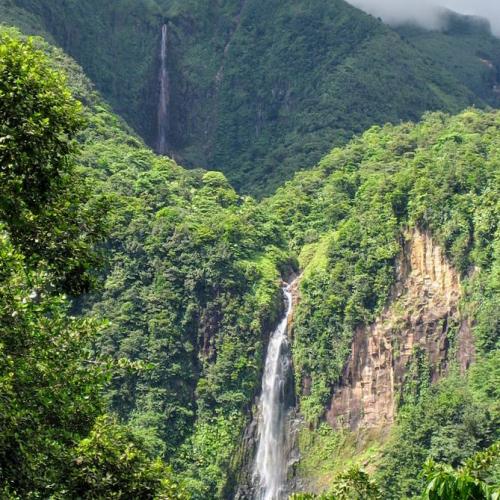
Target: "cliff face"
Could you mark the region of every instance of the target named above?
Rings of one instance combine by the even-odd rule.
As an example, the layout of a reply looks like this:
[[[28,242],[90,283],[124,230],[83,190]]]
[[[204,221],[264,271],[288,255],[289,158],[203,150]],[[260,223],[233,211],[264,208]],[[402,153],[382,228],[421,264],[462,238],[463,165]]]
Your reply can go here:
[[[380,427],[392,423],[394,419],[396,403],[403,387],[411,378],[411,365],[418,351],[422,353],[428,364],[432,382],[437,381],[447,370],[449,363],[456,355],[463,370],[473,361],[474,351],[469,321],[459,315],[458,306],[461,295],[460,275],[447,263],[442,249],[433,242],[429,234],[415,230],[405,245],[397,264],[397,280],[389,304],[374,324],[358,329],[352,342],[351,355],[346,364],[341,381],[334,391],[330,406],[327,412],[327,419],[333,427],[366,428]],[[453,336],[456,340],[456,349],[450,349]]]

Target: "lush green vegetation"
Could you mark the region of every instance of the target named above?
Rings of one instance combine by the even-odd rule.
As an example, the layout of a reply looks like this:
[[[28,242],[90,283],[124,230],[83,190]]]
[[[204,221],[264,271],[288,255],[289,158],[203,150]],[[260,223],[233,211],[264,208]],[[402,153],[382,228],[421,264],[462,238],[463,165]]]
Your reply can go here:
[[[113,193],[107,276],[101,293],[87,300],[93,314],[111,320],[96,348],[100,351],[144,363],[144,369],[133,372],[127,370],[115,374],[109,394],[111,406],[124,418],[130,418],[135,425],[153,433],[163,456],[175,461],[181,470],[196,459],[197,468],[193,470],[200,487],[209,489],[199,494],[205,499],[225,481],[220,467],[226,466],[245,422],[242,412],[248,408],[259,385],[264,335],[270,329],[280,310],[279,267],[286,269],[288,257],[272,243],[280,243],[279,234],[253,200],[240,198],[229,186],[222,175],[214,172],[189,174],[164,159],[158,159],[141,147],[127,147],[113,140],[96,145],[91,141],[82,156],[83,163],[90,166],[88,172],[103,177],[93,179],[99,190]],[[91,170],[96,163],[102,167],[101,171]],[[179,447],[186,439],[193,444]],[[215,464],[209,457],[216,454]]]
[[[402,496],[415,496],[424,490],[426,481],[421,471],[424,463],[428,460],[447,463],[454,467],[459,466],[477,451],[491,445],[500,438],[498,430],[498,394],[490,393],[485,397],[483,388],[498,382],[498,354],[481,362],[492,372],[481,375],[481,389],[477,390],[478,372],[474,369],[467,380],[455,374],[435,386],[423,390],[416,401],[406,403],[400,410],[397,426],[382,455],[377,474],[379,482],[383,486],[386,497],[396,499]],[[494,477],[493,484],[498,485],[498,477]]]
[[[363,467],[368,464],[372,473],[374,465],[387,439],[388,429],[383,432],[379,429],[361,429],[357,432],[334,429],[326,422],[322,422],[312,429],[308,426],[303,426],[300,430],[297,445],[301,453],[301,457],[296,469],[296,474],[302,481],[304,491],[329,491],[334,481],[347,470]]]
[[[74,144],[72,140],[82,123],[79,103],[75,101],[63,84],[60,76],[49,69],[47,65],[38,61],[38,54],[27,45],[23,53],[16,41],[7,39],[1,44],[0,53],[2,65],[0,88],[1,104],[0,115],[1,153],[2,169],[0,176],[2,187],[2,198],[0,204],[0,218],[4,223],[12,241],[26,256],[31,266],[36,267],[37,262],[44,261],[64,288],[76,292],[86,290],[90,271],[95,264],[93,252],[99,228],[91,210],[76,212],[75,206],[84,205],[86,199],[84,190],[72,182],[74,166],[71,156]]]
[[[206,2],[202,0],[130,0],[70,2],[55,3],[51,0],[0,0],[0,18],[35,33],[47,33],[81,64],[114,109],[150,144],[156,144],[156,107],[158,92],[158,63],[161,25],[168,20],[170,30],[168,64],[170,77],[169,144],[173,155],[184,165],[221,169],[236,189],[259,195],[268,194],[300,168],[310,167],[335,145],[343,144],[372,125],[418,118],[427,110],[458,111],[469,105],[499,104],[493,89],[496,69],[488,68],[486,58],[496,67],[500,62],[500,42],[484,30],[476,30],[471,36],[469,23],[460,19],[448,30],[453,35],[431,34],[416,37],[408,29],[403,38],[391,28],[340,0],[325,2],[320,0],[295,2],[293,6],[283,3],[260,0]]]
[[[394,279],[395,260],[401,249],[400,242],[409,227],[421,227],[429,230],[446,251],[451,263],[463,273],[468,293],[466,301],[470,314],[477,318],[476,333],[480,345],[487,351],[496,348],[498,327],[497,288],[498,258],[498,195],[499,119],[496,113],[482,113],[471,110],[452,118],[439,114],[431,114],[419,125],[374,127],[345,148],[333,150],[314,170],[300,174],[268,201],[269,209],[284,219],[292,247],[301,252],[300,260],[304,271],[301,287],[302,299],[296,315],[294,353],[298,389],[306,378],[312,378],[310,395],[302,399],[302,409],[310,420],[321,414],[333,384],[339,377],[356,326],[371,323],[384,306]],[[465,275],[474,265],[482,271],[467,279]]]
[[[356,467],[353,467],[335,477],[332,482],[328,493],[320,495],[306,494],[295,494],[291,496],[291,500],[379,500],[383,498],[376,483],[371,479],[367,473]]]
[[[92,293],[75,298],[75,311],[105,321],[99,337],[83,344],[97,356],[115,360],[106,392],[109,408],[130,425],[146,446],[149,455],[170,461],[185,478],[191,495],[201,498],[214,497],[225,485],[227,467],[247,421],[245,415],[259,386],[264,340],[281,311],[280,272],[290,272],[295,264],[284,250],[285,245],[276,222],[254,200],[237,195],[222,174],[215,172],[185,171],[169,159],[156,157],[106,107],[77,67],[61,53],[36,40],[36,45],[50,53],[52,64],[67,72],[73,93],[85,103],[85,128],[77,134],[80,145],[78,160],[67,179],[72,189],[79,190],[79,184],[93,187],[81,205],[69,205],[79,217],[91,215],[88,224],[79,223],[80,238],[68,238],[69,245],[84,240],[87,225],[91,236],[98,230],[106,236],[99,248],[105,257],[100,278],[95,265],[93,278],[99,285]],[[28,56],[39,60],[41,54],[26,48]],[[56,220],[53,227],[62,230],[62,221]]]
[[[10,30],[0,42],[0,471],[0,493],[7,498],[219,498],[227,495],[238,449],[259,384],[266,338],[282,310],[280,278],[302,268],[301,299],[295,315],[293,350],[300,409],[308,424],[300,438],[300,446],[311,453],[298,466],[298,472],[318,470],[328,476],[327,494],[336,498],[407,498],[427,492],[429,499],[463,484],[489,493],[499,476],[490,466],[475,470],[469,457],[499,440],[498,346],[499,310],[498,295],[500,114],[470,109],[454,117],[441,113],[428,114],[421,123],[376,127],[326,156],[315,169],[298,174],[262,204],[238,194],[220,172],[181,169],[172,159],[156,157],[99,96],[76,64],[40,39],[21,43],[19,34]],[[463,314],[473,319],[478,362],[464,375],[453,369],[439,384],[431,385],[425,362],[403,392],[394,431],[386,443],[369,436],[360,450],[352,436],[334,431],[321,420],[346,359],[354,330],[373,321],[384,307],[395,279],[394,266],[408,230],[417,227],[430,232],[464,280]],[[228,62],[266,26],[258,2],[247,7]],[[356,55],[371,59],[397,35],[363,16],[358,32],[371,34]],[[247,98],[269,107],[268,96],[256,96],[246,72],[252,65],[226,67],[220,93],[230,92],[230,82],[244,81],[245,93],[232,100],[243,110]],[[301,161],[307,162],[299,137],[316,136],[317,129],[300,126],[287,137]],[[317,10],[343,32],[351,26],[348,12],[334,20],[328,6]],[[310,23],[332,43],[315,17],[297,7],[296,18]],[[361,458],[377,465],[372,477],[358,467]],[[273,18],[287,25],[291,17],[276,5]],[[331,140],[332,128],[317,134],[322,149]],[[307,81],[297,77],[295,92],[307,96]],[[272,54],[261,58],[262,68],[279,66]],[[442,107],[433,91],[421,106]],[[337,85],[362,77],[345,70]],[[355,39],[337,46],[339,62]],[[314,75],[327,74],[329,51]],[[270,136],[254,147],[278,149]],[[230,132],[221,159],[235,148]],[[235,14],[229,3],[220,5],[229,18]],[[461,87],[458,95],[467,102],[469,93]],[[369,123],[385,118],[374,111]],[[273,47],[283,42],[279,29]],[[67,74],[69,89],[58,70]],[[406,45],[399,55],[409,57]],[[237,146],[250,155],[246,144]]]
[[[470,500],[474,499],[483,500],[495,500],[500,493],[498,486],[498,469],[500,462],[499,444],[496,443],[484,451],[478,452],[471,457],[457,471],[447,464],[437,463],[430,459],[425,464],[421,476],[426,480],[426,486],[422,495],[414,498],[421,498],[431,500]],[[328,493],[318,495],[310,494],[293,494],[290,500],[349,500],[353,499],[366,500],[376,500],[387,497],[382,493],[380,487],[368,474],[357,467],[354,467],[335,477]],[[407,498],[402,491],[395,498]]]
[[[484,451],[477,453],[466,461],[460,469],[455,470],[448,465],[438,464],[430,460],[426,463],[424,472],[428,482],[424,495],[429,500],[445,498],[484,498],[488,500],[497,498],[500,493],[498,486],[499,482],[498,469],[500,465],[500,444],[496,443]]]
[[[314,422],[321,418],[348,354],[354,330],[359,326],[372,322],[385,305],[395,278],[394,267],[408,228],[418,227],[429,231],[444,249],[449,260],[462,274],[465,293],[462,306],[463,314],[475,318],[474,334],[478,356],[477,366],[465,377],[453,372],[442,384],[430,386],[430,372],[424,358],[414,381],[406,387],[393,437],[371,461],[376,463],[385,499],[416,495],[424,489],[424,480],[419,474],[426,459],[430,457],[456,466],[473,453],[498,440],[498,393],[494,388],[498,382],[499,297],[498,290],[498,198],[499,118],[497,113],[486,113],[470,110],[454,117],[438,114],[430,114],[418,125],[375,127],[343,149],[336,149],[311,171],[299,174],[265,204],[285,222],[291,247],[300,253],[299,261],[304,271],[301,283],[301,300],[296,313],[293,351],[298,393],[307,386],[308,390],[300,399],[301,410],[307,420]],[[344,438],[327,434],[308,438],[306,431],[302,443],[303,449],[318,453],[332,448],[342,455]],[[334,471],[339,466],[333,458],[313,466],[310,455],[304,459],[303,470],[319,471],[328,462]]]
[[[490,27],[486,21],[457,15],[450,12],[443,15],[443,28],[435,31],[429,31],[410,25],[401,26],[396,29],[403,38],[452,74],[461,81],[477,95],[494,107],[498,107],[500,96],[498,86],[500,75],[500,45],[498,39],[491,34]]]
[[[97,260],[94,248],[103,235],[98,210],[104,210],[101,198],[93,195],[74,164],[75,136],[82,121],[81,106],[71,95],[59,73],[52,70],[43,53],[36,50],[31,42],[25,43],[2,33],[0,43],[0,278],[1,282],[0,305],[0,493],[3,498],[73,498],[81,493],[85,498],[127,498],[139,491],[142,498],[183,496],[167,467],[153,461],[141,437],[135,437],[118,423],[99,419],[107,411],[102,393],[111,365],[105,358],[92,356],[90,344],[100,329],[99,322],[71,316],[69,302],[64,292],[78,293],[88,289]],[[95,474],[96,467],[103,476],[101,481]]]
[[[292,269],[293,263],[281,247],[285,247],[276,225],[252,199],[239,197],[221,173],[182,170],[170,160],[156,157],[136,139],[127,134],[107,111],[98,106],[91,115],[89,126],[81,137],[84,145],[80,158],[82,169],[94,186],[95,196],[106,195],[110,206],[108,213],[109,236],[106,245],[108,256],[105,276],[101,289],[81,302],[80,306],[93,316],[106,318],[109,322],[95,348],[97,352],[128,359],[138,366],[137,370],[124,369],[115,372],[108,393],[111,408],[147,435],[158,454],[174,464],[179,472],[185,471],[192,496],[202,498],[214,496],[225,485],[225,471],[246,422],[245,415],[259,386],[264,342],[281,309],[279,270]]]

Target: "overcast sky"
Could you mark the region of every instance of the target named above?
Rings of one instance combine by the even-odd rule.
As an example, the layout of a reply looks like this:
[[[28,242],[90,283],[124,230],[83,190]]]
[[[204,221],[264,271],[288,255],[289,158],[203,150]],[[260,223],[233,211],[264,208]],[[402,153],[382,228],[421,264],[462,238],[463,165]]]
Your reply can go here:
[[[496,35],[500,36],[500,0],[347,0],[352,4],[376,16],[380,17],[386,22],[390,24],[397,24],[405,21],[412,20],[427,27],[434,28],[438,28],[438,20],[436,14],[436,7],[447,7],[460,13],[477,15],[488,18]]]

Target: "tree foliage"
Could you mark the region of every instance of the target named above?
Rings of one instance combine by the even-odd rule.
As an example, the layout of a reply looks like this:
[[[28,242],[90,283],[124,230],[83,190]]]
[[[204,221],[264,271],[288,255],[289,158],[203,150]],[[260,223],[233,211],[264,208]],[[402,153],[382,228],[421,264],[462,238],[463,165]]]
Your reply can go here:
[[[53,275],[68,291],[78,293],[88,288],[92,272],[97,262],[94,246],[99,238],[101,227],[92,207],[85,207],[89,197],[86,187],[76,172],[73,154],[75,150],[75,137],[83,122],[81,106],[72,96],[61,74],[51,69],[46,56],[40,51],[34,49],[33,42],[21,43],[7,35],[1,35],[0,45],[0,217],[6,226],[12,241],[30,261],[29,265],[34,266],[42,260],[50,267]]]
[[[428,457],[456,466],[498,438],[497,372],[498,326],[498,204],[499,114],[469,110],[452,118],[440,113],[427,115],[421,123],[372,128],[343,148],[333,150],[316,168],[299,174],[263,204],[238,194],[221,173],[182,170],[172,159],[156,157],[109,108],[70,59],[38,40],[26,42],[4,35],[0,44],[0,131],[0,280],[0,451],[1,493],[6,497],[171,498],[216,498],[222,496],[248,417],[259,386],[266,341],[283,308],[279,279],[302,267],[301,300],[295,313],[293,349],[300,408],[310,424],[320,419],[345,362],[355,329],[373,321],[385,305],[394,281],[396,260],[408,229],[419,228],[430,232],[464,280],[463,312],[475,319],[474,330],[479,362],[466,377],[453,373],[438,386],[417,378],[403,396],[395,433],[399,441],[388,444],[378,472],[378,486],[362,471],[350,468],[331,484],[333,498],[394,498],[421,493],[426,483],[419,473]],[[67,70],[72,92],[87,105],[82,111],[53,67]],[[93,276],[101,285],[70,303],[63,293],[87,291]],[[96,249],[106,251],[105,267],[96,267]],[[452,474],[451,468],[438,468],[441,475]],[[75,137],[80,144],[76,161]]]
[[[43,31],[77,59],[111,105],[153,146],[157,139],[156,114],[161,26],[166,19],[169,25],[168,68],[170,80],[169,145],[173,154],[184,164],[222,170],[236,188],[258,195],[269,194],[299,169],[311,167],[335,145],[341,145],[374,124],[419,119],[426,110],[457,112],[468,105],[498,104],[495,88],[500,42],[487,29],[477,30],[471,37],[468,19],[460,19],[463,28],[442,35],[423,31],[402,36],[392,28],[343,1],[299,0],[292,5],[261,0],[225,0],[214,4],[201,0],[129,0],[70,2],[55,5],[52,0],[1,0],[0,16],[38,33]]]
[[[128,427],[119,425],[116,421],[108,417],[102,417],[96,421],[90,435],[81,441],[73,452],[73,463],[69,473],[67,490],[62,492],[62,499],[65,494],[84,499],[124,499],[133,498],[167,500],[183,500],[188,498],[182,487],[175,481],[173,473],[159,458],[152,460],[144,450],[144,444],[136,434]]]
[[[299,261],[305,272],[301,281],[301,301],[296,312],[294,350],[297,386],[299,391],[307,378],[311,380],[310,394],[303,396],[301,404],[307,418],[314,420],[323,410],[344,365],[355,329],[374,320],[386,304],[395,279],[396,258],[402,251],[407,233],[415,228],[429,232],[443,249],[448,260],[462,275],[466,293],[464,306],[471,317],[477,318],[475,333],[479,347],[484,353],[496,348],[498,340],[498,199],[497,164],[500,153],[498,144],[499,122],[498,113],[485,113],[469,110],[454,117],[430,113],[420,124],[374,127],[342,149],[335,149],[313,170],[299,174],[265,203],[270,211],[282,218],[290,245],[300,253]],[[473,268],[481,270],[471,274]]]
[[[365,472],[357,467],[352,467],[337,475],[331,482],[328,492],[320,495],[306,494],[295,494],[291,496],[291,500],[379,500],[383,498],[377,485],[373,479]]]
[[[106,410],[103,392],[110,365],[100,356],[96,357],[90,348],[101,326],[101,321],[72,316],[70,304],[63,291],[80,292],[88,287],[91,262],[95,264],[93,245],[102,237],[99,213],[94,212],[98,203],[90,202],[83,178],[76,170],[72,153],[74,137],[82,123],[80,106],[72,97],[61,76],[52,70],[45,55],[34,47],[34,42],[4,35],[0,40],[0,406],[0,495],[4,498],[74,498],[78,495],[97,498],[128,498],[136,493],[150,492],[150,499],[161,491],[164,498],[177,498],[169,492],[177,490],[169,470],[145,455],[142,442],[133,439],[114,421],[97,420]],[[97,462],[103,476],[100,482],[90,464]],[[110,470],[119,478],[119,487],[108,477]]]
[[[431,500],[476,500],[497,500],[500,496],[499,476],[500,458],[500,443],[498,442],[485,450],[477,453],[467,460],[464,465],[457,470],[446,464],[436,463],[431,459],[426,462],[424,469],[424,473],[428,482],[423,498]],[[488,477],[496,466],[496,477]]]

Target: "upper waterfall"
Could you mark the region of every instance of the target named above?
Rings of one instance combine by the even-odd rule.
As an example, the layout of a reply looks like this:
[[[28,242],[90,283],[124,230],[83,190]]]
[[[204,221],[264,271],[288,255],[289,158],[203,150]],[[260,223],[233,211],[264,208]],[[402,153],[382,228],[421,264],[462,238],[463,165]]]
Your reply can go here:
[[[287,497],[285,489],[288,465],[286,424],[287,426],[288,408],[285,388],[291,376],[291,361],[290,348],[287,335],[288,324],[293,305],[291,287],[289,285],[283,289],[287,304],[285,315],[271,337],[269,343],[262,382],[262,392],[260,400],[260,415],[258,426],[259,439],[253,474],[257,489],[257,498],[261,500],[280,500]]]
[[[164,24],[162,27],[161,37],[160,58],[159,84],[160,90],[157,115],[157,153],[164,155],[168,153],[168,141],[169,117],[170,85],[168,69],[168,25]]]

